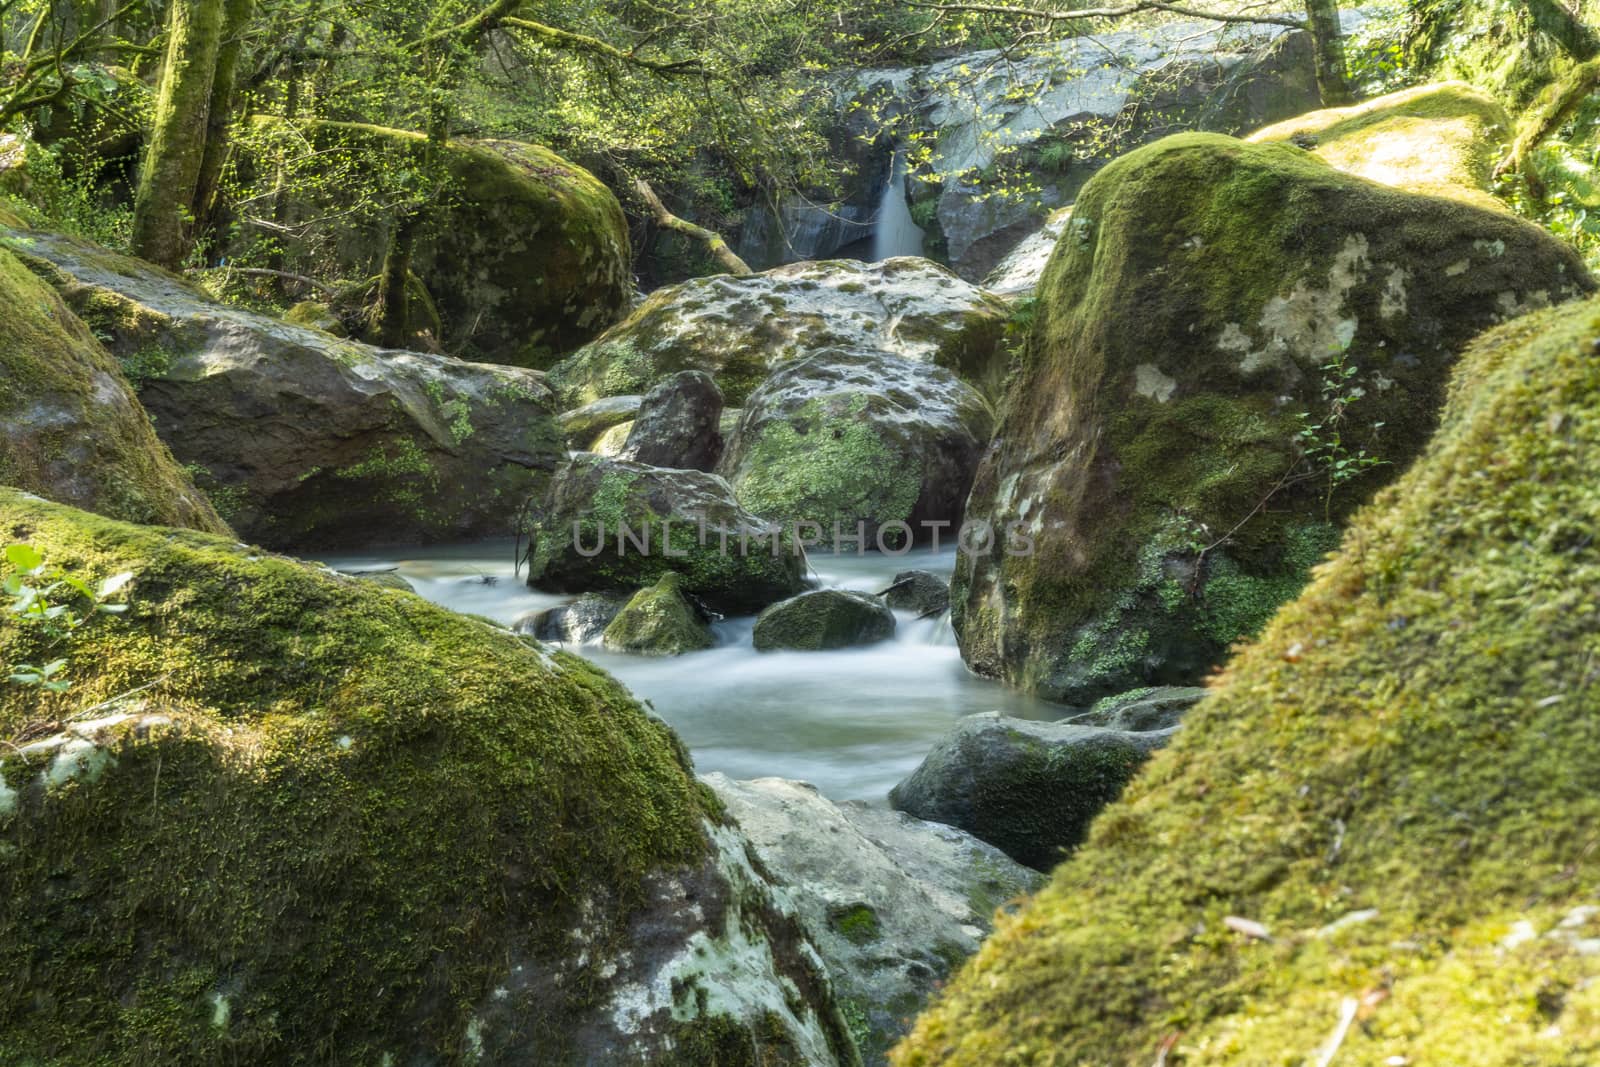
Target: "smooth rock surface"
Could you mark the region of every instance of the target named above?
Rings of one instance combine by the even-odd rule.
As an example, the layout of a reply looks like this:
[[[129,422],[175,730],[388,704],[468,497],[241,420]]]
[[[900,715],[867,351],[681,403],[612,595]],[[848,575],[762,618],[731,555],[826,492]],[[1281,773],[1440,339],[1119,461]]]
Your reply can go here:
[[[807,783],[774,778],[738,782],[716,773],[703,777],[751,841],[764,866],[778,882],[819,951],[869,1067],[884,1063],[886,1050],[906,1031],[912,1018],[991,929],[995,909],[1035,889],[1041,877],[965,832],[858,802],[833,803]]]
[[[216,302],[172,274],[70,237],[0,227],[0,241],[39,268],[87,323],[104,334],[135,382],[156,431],[240,535],[271,547],[320,548],[503,535],[511,529],[528,499],[542,489],[565,454],[550,392],[538,372],[419,353],[378,349]]]
[[[875,643],[893,637],[896,625],[893,613],[880,598],[861,592],[839,589],[823,589],[806,592],[768,607],[758,617],[753,634],[754,647],[759,651],[782,649],[813,651],[845,648]]]
[[[1153,752],[1169,741],[1173,730],[1135,732],[1017,719],[991,712],[968,717],[937,744],[917,769],[890,792],[890,806],[919,818],[955,826],[996,847],[1020,863],[1047,872],[1084,839],[1093,818],[1120,795],[1122,789]]]
[[[999,341],[1008,310],[1004,303],[926,259],[902,258],[869,264],[853,261],[799,263],[747,277],[719,275],[656,290],[622,322],[551,370],[551,382],[568,406],[577,407],[607,396],[644,392],[666,377],[683,370],[699,370],[713,375],[729,406],[737,407],[777,367],[820,351],[843,347],[948,367],[972,381],[988,381],[995,375]]]
[[[702,371],[681,371],[660,381],[643,397],[620,454],[621,458],[660,467],[713,471],[722,454],[725,443],[719,428],[723,407],[722,393],[710,375]]]

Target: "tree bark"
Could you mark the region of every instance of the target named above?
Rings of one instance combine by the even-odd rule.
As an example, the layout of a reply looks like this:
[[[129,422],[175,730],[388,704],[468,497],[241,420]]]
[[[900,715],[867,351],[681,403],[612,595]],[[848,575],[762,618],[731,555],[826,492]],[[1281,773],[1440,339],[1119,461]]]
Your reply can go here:
[[[657,225],[687,235],[705,243],[709,252],[729,273],[739,276],[747,276],[753,273],[750,267],[730,249],[722,237],[713,231],[682,219],[669,211],[649,184],[642,177],[634,180],[634,190],[651,210]]]
[[[216,223],[215,213],[218,190],[229,149],[229,130],[245,32],[253,14],[254,0],[225,0],[222,38],[209,97],[205,139],[192,207],[193,216],[206,231],[213,229]]]
[[[222,39],[226,0],[172,0],[169,17],[169,41],[159,85],[154,120],[136,194],[131,245],[136,255],[169,269],[178,269],[187,252],[186,218],[194,199],[204,153],[209,105]]]
[[[1347,66],[1337,0],[1306,0],[1307,27],[1312,39],[1316,80],[1323,107],[1345,106],[1354,102],[1354,94],[1348,82]]]

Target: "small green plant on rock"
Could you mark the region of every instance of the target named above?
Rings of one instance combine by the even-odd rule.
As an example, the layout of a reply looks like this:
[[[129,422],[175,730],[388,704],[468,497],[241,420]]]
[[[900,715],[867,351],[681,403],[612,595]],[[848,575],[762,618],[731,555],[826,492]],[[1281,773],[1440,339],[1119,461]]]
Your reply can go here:
[[[1331,505],[1334,493],[1341,487],[1369,470],[1387,464],[1363,447],[1353,447],[1346,442],[1343,431],[1349,407],[1365,396],[1365,390],[1355,381],[1359,369],[1348,362],[1346,344],[1336,348],[1332,359],[1321,367],[1323,374],[1320,390],[1325,409],[1317,416],[1305,411],[1298,415],[1301,425],[1296,435],[1302,454],[1315,472],[1325,475],[1324,522],[1331,522]],[[1380,431],[1384,423],[1375,421],[1370,429]]]
[[[98,615],[124,613],[129,605],[113,600],[135,576],[130,570],[116,574],[93,586],[57,567],[51,566],[34,546],[20,543],[7,546],[3,556],[11,569],[0,588],[10,601],[8,611],[24,628],[36,634],[44,647],[53,648],[69,640],[74,633]],[[65,692],[72,684],[63,677],[69,662],[63,655],[37,666],[30,663],[14,663],[6,668],[8,682],[54,693]]]

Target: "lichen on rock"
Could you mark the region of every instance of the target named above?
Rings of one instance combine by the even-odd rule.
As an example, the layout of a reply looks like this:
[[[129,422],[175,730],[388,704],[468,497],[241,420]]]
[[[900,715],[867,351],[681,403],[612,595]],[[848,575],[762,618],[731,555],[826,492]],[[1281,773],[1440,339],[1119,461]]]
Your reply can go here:
[[[998,380],[1003,359],[999,343],[1008,312],[1004,303],[928,260],[901,258],[868,264],[850,261],[799,263],[747,277],[715,276],[656,290],[623,321],[551,370],[551,383],[569,406],[580,406],[606,396],[644,392],[660,380],[681,370],[699,370],[713,375],[729,406],[737,407],[776,367],[824,349],[846,347],[944,366],[979,384]]]
[[[1592,290],[1594,285],[1569,247],[1505,213],[1390,188],[1342,173],[1298,148],[1193,133],[1166,139],[1111,163],[1086,186],[1045,276],[1026,353],[1002,407],[1001,424],[974,481],[967,518],[1026,533],[1033,553],[1014,552],[1002,541],[956,568],[951,611],[965,660],[976,670],[1075,706],[1142,685],[1193,684],[1299,590],[1311,565],[1334,546],[1342,516],[1414,458],[1432,430],[1450,367],[1471,335],[1506,318]]]
[[[1361,1010],[1334,1063],[1588,1063],[1600,1055],[1600,923],[1592,842],[1600,831],[1600,743],[1596,736],[1600,495],[1593,473],[1600,460],[1600,301],[1532,314],[1487,333],[1468,349],[1453,377],[1439,431],[1416,464],[1356,516],[1339,552],[1224,671],[1166,750],[1155,756],[1122,799],[1098,818],[1088,842],[1019,916],[1007,920],[893,1058],[900,1066],[1182,1062],[1224,1066],[1299,1061],[1327,1045],[1347,1001]]]

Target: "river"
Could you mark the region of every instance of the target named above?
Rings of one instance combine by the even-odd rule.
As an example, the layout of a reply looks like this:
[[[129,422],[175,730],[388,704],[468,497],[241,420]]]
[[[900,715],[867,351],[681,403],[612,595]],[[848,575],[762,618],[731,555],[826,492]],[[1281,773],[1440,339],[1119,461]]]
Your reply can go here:
[[[969,673],[962,662],[947,618],[922,620],[898,612],[895,638],[863,648],[826,652],[755,652],[751,645],[754,617],[732,618],[715,624],[716,647],[676,657],[655,658],[613,653],[593,644],[573,649],[618,677],[681,735],[701,772],[721,771],[735,778],[774,776],[810,781],[831,798],[883,802],[889,789],[914,768],[939,737],[964,715],[993,710],[1025,718],[1056,719],[1065,709],[1009,690]],[[573,597],[532,591],[513,574],[513,544],[508,540],[321,557],[340,570],[397,568],[420,595],[445,607],[510,624],[530,612],[562,604]],[[948,578],[957,560],[953,549],[934,553],[923,548],[902,555],[810,553],[812,569],[823,585],[880,592],[900,570],[924,569]]]

